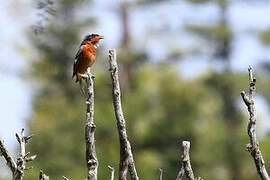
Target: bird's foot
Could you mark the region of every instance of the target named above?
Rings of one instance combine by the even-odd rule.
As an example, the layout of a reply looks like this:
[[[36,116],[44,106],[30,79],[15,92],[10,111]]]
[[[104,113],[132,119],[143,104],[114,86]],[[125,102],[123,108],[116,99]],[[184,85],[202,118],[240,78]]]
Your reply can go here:
[[[96,77],[91,73],[90,68],[88,68],[86,73],[88,77],[89,78],[95,79],[94,78]]]
[[[86,79],[89,77],[88,74],[79,74],[78,72],[78,74],[81,78]]]

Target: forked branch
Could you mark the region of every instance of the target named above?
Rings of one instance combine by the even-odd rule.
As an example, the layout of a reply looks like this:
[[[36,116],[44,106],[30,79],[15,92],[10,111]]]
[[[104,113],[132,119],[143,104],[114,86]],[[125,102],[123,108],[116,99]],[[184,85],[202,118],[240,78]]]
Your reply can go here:
[[[256,136],[256,117],[255,100],[254,98],[256,90],[256,79],[253,74],[252,68],[250,66],[248,70],[249,74],[249,90],[247,95],[245,91],[241,91],[241,96],[244,102],[247,107],[249,114],[249,121],[247,129],[248,134],[249,138],[249,144],[247,144],[247,149],[250,153],[254,160],[255,165],[258,173],[261,179],[264,180],[268,180],[270,179],[268,173],[267,173],[263,157],[261,152],[259,148],[259,143]]]
[[[20,145],[20,153],[16,161],[15,163],[15,161],[9,153],[2,140],[0,140],[0,155],[3,156],[6,161],[7,165],[9,168],[12,174],[13,180],[22,180],[24,175],[24,171],[28,169],[30,169],[26,167],[26,163],[32,161],[36,158],[36,155],[30,156],[30,152],[27,152],[26,154],[26,145],[30,140],[32,137],[32,135],[28,136],[25,136],[24,133],[24,129],[22,129],[19,135],[16,132],[16,137],[18,142]]]

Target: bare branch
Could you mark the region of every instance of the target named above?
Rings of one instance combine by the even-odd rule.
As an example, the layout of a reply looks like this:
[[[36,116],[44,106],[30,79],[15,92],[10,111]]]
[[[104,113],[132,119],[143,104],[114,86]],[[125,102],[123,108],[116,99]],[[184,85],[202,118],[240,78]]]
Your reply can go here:
[[[86,107],[87,105],[86,112],[86,119],[85,132],[86,150],[86,154],[87,174],[87,179],[90,180],[97,180],[97,179],[98,160],[96,155],[95,140],[95,129],[96,127],[94,123],[94,80],[93,82],[94,76],[92,76],[88,68],[87,75],[88,77],[86,78],[87,88],[87,92]]]
[[[63,180],[69,180],[67,177],[63,176],[62,175]]]
[[[21,180],[23,178],[25,167],[26,169],[26,150],[24,149],[26,149],[25,145],[26,147],[26,142],[25,140],[26,138],[24,134],[24,129],[22,129],[20,134],[17,134],[16,132],[16,136],[18,143],[19,141],[20,147],[20,154],[18,158],[17,159],[17,167],[14,178],[15,179]]]
[[[110,68],[109,70],[111,74],[112,84],[112,92],[114,109],[117,122],[117,125],[120,143],[120,156],[119,179],[122,180],[126,180],[127,176],[127,170],[129,170],[130,176],[132,180],[137,180],[139,179],[137,173],[130,144],[128,140],[126,128],[126,125],[123,113],[121,102],[121,96],[119,79],[117,62],[116,57],[116,50],[110,50],[109,53],[109,60]]]
[[[185,173],[186,175],[189,180],[193,180],[195,179],[194,176],[193,171],[191,165],[189,153],[190,147],[190,142],[188,141],[183,141],[182,143],[183,151],[183,155],[182,159],[185,171]]]
[[[20,154],[18,158],[17,159],[17,163],[16,161],[17,166],[16,170],[13,176],[13,179],[16,180],[22,180],[24,175],[24,171],[30,169],[32,168],[27,168],[26,165],[27,162],[32,161],[36,158],[36,155],[30,156],[29,158],[30,152],[26,153],[26,145],[30,140],[32,137],[32,135],[28,136],[25,136],[24,133],[24,129],[22,129],[20,134],[18,134],[16,133],[17,142],[18,141],[20,145]]]
[[[189,153],[190,147],[190,142],[188,141],[183,141],[182,144],[183,151],[182,158],[182,166],[177,176],[176,180],[182,180],[184,176],[184,173],[188,179],[191,180],[195,180],[193,171],[191,165]]]
[[[49,180],[49,176],[46,175],[46,173],[45,175],[41,169],[40,171],[39,180]]]
[[[159,180],[162,180],[163,178],[163,169],[160,168],[159,170],[160,172]]]
[[[111,173],[110,180],[114,180],[114,175],[115,169],[113,167],[109,166],[107,167],[110,169]]]
[[[13,174],[14,174],[17,168],[17,166],[14,160],[10,155],[2,140],[0,140],[0,155],[3,156],[6,161],[7,165],[10,169],[12,173]]]
[[[259,143],[256,136],[256,113],[254,96],[256,91],[256,79],[253,75],[252,69],[250,66],[248,70],[249,74],[249,91],[247,95],[244,91],[241,92],[241,96],[244,102],[247,107],[249,114],[249,121],[247,129],[248,134],[249,138],[249,144],[247,144],[247,149],[250,153],[254,160],[255,165],[258,173],[261,179],[265,180],[269,180],[270,179],[265,167],[265,165],[262,154],[259,148]]]
[[[24,175],[24,171],[27,170],[31,169],[31,167],[26,167],[26,163],[30,161],[33,161],[36,157],[36,155],[30,156],[29,158],[30,152],[26,153],[26,144],[28,143],[32,136],[25,136],[24,133],[24,129],[22,129],[20,134],[17,134],[16,132],[16,138],[18,142],[20,145],[20,153],[18,158],[17,159],[16,164],[14,160],[11,156],[10,156],[7,149],[4,145],[3,141],[1,139],[0,142],[0,155],[1,155],[5,158],[6,162],[12,173],[13,178],[11,179],[16,180],[22,180]]]
[[[185,174],[185,170],[183,165],[183,161],[182,164],[181,168],[178,173],[176,180],[182,180],[183,179]]]

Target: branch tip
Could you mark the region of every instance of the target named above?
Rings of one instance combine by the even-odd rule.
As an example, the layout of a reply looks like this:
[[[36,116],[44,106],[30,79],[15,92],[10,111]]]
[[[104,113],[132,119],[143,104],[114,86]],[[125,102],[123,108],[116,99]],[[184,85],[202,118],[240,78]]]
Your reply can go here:
[[[111,75],[112,85],[112,93],[113,103],[116,119],[120,143],[120,153],[119,174],[119,179],[122,180],[126,180],[127,176],[127,171],[129,171],[130,176],[132,180],[138,180],[139,178],[136,170],[132,152],[129,140],[128,139],[123,111],[121,101],[121,92],[120,88],[119,75],[117,69],[117,63],[116,50],[112,49],[114,50],[109,50],[109,70]]]
[[[114,180],[114,174],[115,170],[114,167],[112,167],[108,165],[109,170],[111,171],[110,180]]]
[[[86,158],[87,174],[87,179],[90,180],[97,180],[98,158],[97,160],[97,158],[95,144],[95,131],[94,112],[94,80],[95,76],[92,75],[89,68],[87,70],[86,83],[87,87],[87,91],[86,96],[87,94],[86,101],[86,113],[85,132],[85,139],[86,147],[85,154]]]
[[[252,67],[250,65],[248,69],[249,77],[249,91],[248,96],[243,90],[241,93],[242,99],[246,106],[249,113],[249,120],[247,128],[247,130],[249,138],[249,142],[246,146],[246,148],[250,153],[254,161],[257,171],[259,175],[262,180],[269,180],[270,178],[267,171],[265,166],[263,157],[261,152],[259,148],[259,144],[256,135],[256,118],[255,113],[256,115],[255,103],[254,96],[256,88],[256,79],[253,75]]]

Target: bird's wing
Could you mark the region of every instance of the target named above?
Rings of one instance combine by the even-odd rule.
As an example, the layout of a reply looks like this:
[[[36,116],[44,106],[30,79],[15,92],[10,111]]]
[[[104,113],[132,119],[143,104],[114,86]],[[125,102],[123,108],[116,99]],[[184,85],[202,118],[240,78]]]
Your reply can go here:
[[[82,51],[84,47],[84,45],[80,46],[80,47],[78,51],[75,56],[75,60],[73,66],[73,74],[72,76],[73,78],[76,73],[77,69],[77,65],[79,60],[82,55]]]
[[[84,45],[81,45],[75,56],[75,61],[81,56],[83,48],[84,48]]]

